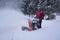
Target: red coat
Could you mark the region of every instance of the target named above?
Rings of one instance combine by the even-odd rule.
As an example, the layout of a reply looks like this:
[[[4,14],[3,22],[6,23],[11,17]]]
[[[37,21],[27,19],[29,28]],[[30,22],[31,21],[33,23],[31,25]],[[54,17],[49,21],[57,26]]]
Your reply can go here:
[[[36,13],[36,18],[41,19],[42,17],[43,19],[45,15],[43,11],[42,10],[38,10]]]

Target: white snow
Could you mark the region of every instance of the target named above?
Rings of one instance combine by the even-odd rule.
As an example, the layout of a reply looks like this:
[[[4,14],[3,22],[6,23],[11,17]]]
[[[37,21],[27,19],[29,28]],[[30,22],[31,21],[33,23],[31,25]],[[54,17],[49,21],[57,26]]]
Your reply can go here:
[[[60,40],[60,18],[59,20],[60,16],[56,16],[56,20],[43,20],[42,24],[42,28],[34,31],[28,32],[30,31],[22,31],[21,28],[23,26],[28,26],[28,19],[33,19],[22,14],[23,13],[13,9],[1,9],[0,12],[0,40]]]

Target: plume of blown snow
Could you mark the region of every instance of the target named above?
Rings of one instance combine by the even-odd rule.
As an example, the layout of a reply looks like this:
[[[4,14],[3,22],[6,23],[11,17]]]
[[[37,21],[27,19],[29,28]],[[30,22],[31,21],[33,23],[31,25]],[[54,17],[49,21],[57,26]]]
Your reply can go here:
[[[25,21],[23,20],[27,17],[20,11],[19,11],[12,9],[1,9],[0,12],[0,33],[1,33],[14,30],[18,28],[19,27],[20,27],[25,24],[26,20]],[[23,22],[24,22],[24,23],[23,24]]]

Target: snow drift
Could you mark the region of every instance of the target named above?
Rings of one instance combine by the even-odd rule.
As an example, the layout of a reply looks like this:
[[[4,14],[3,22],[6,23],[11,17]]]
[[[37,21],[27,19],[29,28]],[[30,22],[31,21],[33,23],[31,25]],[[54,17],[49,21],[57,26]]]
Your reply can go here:
[[[60,30],[59,32],[60,28],[60,18],[59,20],[60,16],[55,17],[58,19],[54,20],[43,20],[42,27],[42,29],[39,29],[34,31],[28,32],[30,31],[23,31],[21,30],[21,26],[24,26],[22,25],[27,26],[28,26],[28,19],[32,19],[31,18],[26,16],[22,14],[22,12],[12,9],[1,9],[0,12],[0,40],[60,40],[59,36],[60,38]]]

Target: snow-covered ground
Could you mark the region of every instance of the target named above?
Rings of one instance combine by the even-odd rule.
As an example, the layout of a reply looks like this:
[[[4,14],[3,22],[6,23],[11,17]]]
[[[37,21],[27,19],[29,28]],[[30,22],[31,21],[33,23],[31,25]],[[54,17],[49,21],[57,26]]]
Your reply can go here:
[[[22,31],[21,28],[23,25],[26,26],[28,26],[28,17],[23,15],[22,12],[16,11],[18,10],[10,9],[1,9],[0,12],[0,40],[60,40],[60,18],[59,20],[60,16],[56,16],[56,20],[43,20],[42,27],[41,29],[29,32],[30,31]]]

